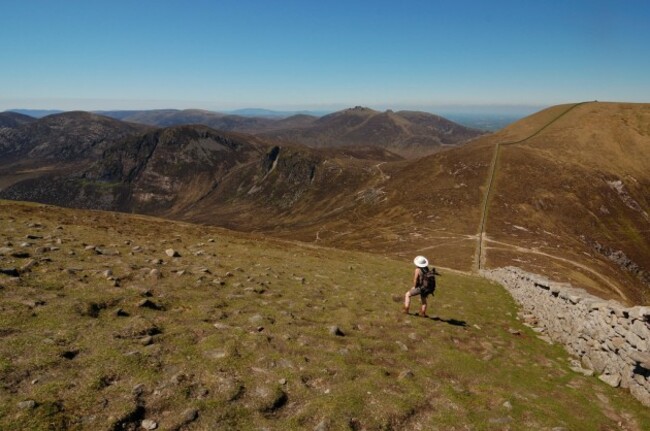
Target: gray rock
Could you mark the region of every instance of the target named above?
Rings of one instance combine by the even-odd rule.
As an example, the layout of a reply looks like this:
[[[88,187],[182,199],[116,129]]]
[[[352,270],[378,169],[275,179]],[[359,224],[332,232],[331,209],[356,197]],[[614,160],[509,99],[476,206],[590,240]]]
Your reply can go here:
[[[398,375],[398,380],[410,379],[414,378],[414,374],[412,370],[408,369],[403,371]]]
[[[140,396],[144,393],[145,387],[145,385],[143,384],[138,384],[133,387],[132,392],[136,397]]]
[[[599,379],[600,380],[609,385],[613,387],[618,387],[620,384],[621,380],[621,376],[617,374],[615,375],[607,374],[603,374],[598,377]]]
[[[154,421],[150,419],[144,419],[146,420],[142,420],[141,425],[142,428],[146,430],[155,430],[158,426],[158,424]]]
[[[634,361],[640,366],[648,370],[650,370],[650,352],[633,352],[630,354],[630,358]]]
[[[579,373],[589,377],[593,376],[594,374],[593,370],[584,369],[584,368],[578,366],[574,366],[569,368],[576,373]]]
[[[650,329],[649,329],[647,324],[646,323],[636,319],[632,325],[631,324],[630,331],[640,338],[645,339],[647,340],[650,335]]]
[[[14,249],[10,247],[0,247],[0,256],[7,256],[11,255],[14,251]]]
[[[199,410],[192,408],[187,408],[181,415],[183,423],[186,424],[190,423],[194,421],[198,418],[199,414]]]
[[[111,256],[116,256],[120,255],[120,251],[114,249],[95,247],[95,251],[98,255]]]
[[[288,395],[280,388],[266,385],[262,385],[255,388],[252,392],[252,397],[256,410],[265,413],[273,412],[283,407],[288,402]]]
[[[34,400],[25,400],[27,401],[22,401],[17,404],[18,408],[25,410],[31,410],[35,408],[36,408],[37,404]]]
[[[338,326],[334,325],[329,327],[329,332],[331,335],[338,336],[345,336],[345,334]]]
[[[162,308],[161,306],[148,299],[144,299],[140,301],[139,301],[137,305],[139,307],[143,308],[147,308],[155,310],[161,310]]]
[[[166,255],[170,257],[179,257],[181,256],[179,252],[175,250],[170,248],[170,249],[165,250]]]
[[[408,351],[410,349],[404,343],[400,341],[396,341],[396,343],[400,348],[400,349],[404,351]]]
[[[635,382],[631,382],[629,389],[632,395],[638,400],[646,407],[650,407],[650,393],[647,389],[640,385]]]

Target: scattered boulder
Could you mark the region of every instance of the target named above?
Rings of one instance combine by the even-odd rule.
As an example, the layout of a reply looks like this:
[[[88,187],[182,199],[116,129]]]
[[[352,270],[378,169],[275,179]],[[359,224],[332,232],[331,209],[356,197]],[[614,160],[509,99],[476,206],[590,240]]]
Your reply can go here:
[[[82,303],[76,305],[76,310],[79,315],[84,316],[95,318],[99,316],[101,310],[107,308],[107,304],[102,302],[103,303],[99,303],[91,301],[90,302]]]
[[[137,306],[141,308],[147,308],[155,310],[161,310],[164,308],[163,307],[148,299],[142,299],[142,300],[138,302]]]
[[[398,380],[410,379],[414,378],[414,374],[412,370],[408,369],[403,371],[398,375]]]
[[[110,256],[116,256],[121,254],[118,250],[105,248],[95,247],[94,249],[95,253],[99,255]]]
[[[150,419],[143,419],[141,423],[141,427],[146,430],[155,430],[158,426],[158,424],[154,421]]]
[[[179,252],[171,248],[166,250],[165,251],[166,255],[170,257],[179,257],[181,256]]]
[[[128,317],[129,315],[130,314],[121,308],[119,308],[115,310],[115,316],[120,317]]]
[[[79,350],[77,349],[73,350],[69,350],[62,352],[60,356],[65,359],[70,360],[74,359],[79,353]]]
[[[598,379],[613,387],[617,387],[620,385],[621,381],[621,376],[617,374],[613,375],[608,374],[604,374],[600,376],[599,375]]]
[[[265,385],[260,385],[253,392],[253,400],[255,409],[263,413],[272,413],[283,407],[288,402],[288,396],[281,388]]]
[[[31,410],[37,407],[37,403],[33,400],[25,400],[27,401],[22,401],[17,404],[17,408],[24,410]]]
[[[194,421],[198,418],[199,414],[199,410],[192,408],[187,408],[181,415],[181,417],[183,424],[188,424]]]
[[[345,333],[337,326],[335,325],[333,325],[329,327],[329,332],[331,335],[338,336],[345,336]]]

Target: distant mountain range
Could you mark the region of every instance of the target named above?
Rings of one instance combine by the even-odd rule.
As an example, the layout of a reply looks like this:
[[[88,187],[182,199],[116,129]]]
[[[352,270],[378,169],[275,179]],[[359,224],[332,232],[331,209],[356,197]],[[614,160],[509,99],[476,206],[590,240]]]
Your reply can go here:
[[[0,197],[69,206],[144,213],[344,248],[384,253],[405,258],[416,253],[428,255],[435,264],[466,271],[476,267],[478,244],[483,244],[482,261],[485,267],[519,266],[527,270],[572,282],[602,296],[633,303],[650,303],[650,195],[650,104],[587,103],[552,107],[526,118],[494,134],[475,137],[468,143],[445,144],[462,127],[430,114],[407,112],[380,112],[358,107],[319,118],[302,118],[308,125],[254,135],[216,130],[205,125],[147,126],[80,112],[59,114],[13,127],[0,127]],[[411,153],[401,157],[381,138],[391,137]],[[447,149],[422,157],[418,145]],[[296,142],[313,138],[312,149]]]
[[[315,148],[327,148],[360,145],[380,147],[408,158],[424,156],[448,147],[456,146],[481,135],[483,132],[465,127],[435,115],[423,112],[407,111],[394,112],[390,111],[381,112],[360,106],[326,115],[300,127],[276,129],[259,134],[262,136],[283,142],[295,142]]]
[[[296,116],[321,117],[332,113],[334,111],[317,111],[309,110],[287,111],[279,111],[257,108],[247,108],[222,112],[199,110],[158,109],[150,110],[124,110],[92,111],[95,113],[123,120],[132,117],[136,122],[143,121],[152,122],[156,115],[167,113],[170,117],[173,113],[188,112],[201,112],[205,115],[212,114],[218,117],[230,116],[241,117],[251,117],[276,120]],[[487,112],[474,112],[460,113],[456,112],[442,112],[437,114],[466,127],[487,131],[496,131],[522,118],[523,114],[496,114]],[[37,119],[49,115],[65,112],[60,110],[13,109],[5,112],[20,113]]]
[[[309,110],[287,111],[279,111],[257,108],[246,108],[230,111],[225,111],[227,114],[251,117],[272,118],[285,118],[297,115],[306,115],[315,117],[319,117],[330,113],[333,111],[313,111]]]
[[[254,117],[223,114],[200,110],[107,111],[102,114],[119,120],[162,127],[195,124],[205,125],[218,130],[249,133],[286,143],[296,143],[316,148],[349,147],[369,146],[380,147],[405,157],[422,156],[439,150],[443,148],[463,143],[482,134],[480,130],[470,129],[435,115],[422,112],[401,111],[395,114],[391,111],[381,112],[361,107],[357,107],[318,117],[300,114],[289,117]]]

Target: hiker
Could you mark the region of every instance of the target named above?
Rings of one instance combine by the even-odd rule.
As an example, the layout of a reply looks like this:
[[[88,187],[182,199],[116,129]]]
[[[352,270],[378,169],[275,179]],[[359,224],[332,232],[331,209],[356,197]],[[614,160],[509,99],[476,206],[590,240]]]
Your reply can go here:
[[[408,315],[409,311],[411,298],[413,296],[420,295],[421,303],[420,316],[427,317],[426,313],[427,305],[427,295],[433,295],[436,287],[435,278],[436,275],[440,275],[434,268],[430,269],[428,267],[429,262],[425,256],[417,256],[413,261],[416,267],[414,274],[413,287],[405,293],[404,308],[404,313]]]

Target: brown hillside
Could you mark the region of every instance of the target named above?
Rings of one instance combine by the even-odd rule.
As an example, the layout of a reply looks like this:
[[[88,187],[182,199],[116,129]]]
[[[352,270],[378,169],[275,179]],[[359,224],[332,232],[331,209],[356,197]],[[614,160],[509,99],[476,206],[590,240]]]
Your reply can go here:
[[[515,263],[537,272],[547,272],[555,278],[568,278],[587,286],[603,295],[615,291],[632,302],[649,302],[650,288],[650,170],[650,105],[602,103],[589,103],[575,107],[543,131],[522,143],[502,146],[497,167],[486,227],[488,237],[487,265],[492,267]],[[520,137],[520,131],[506,130],[511,136]],[[557,113],[548,111],[541,114],[547,117]]]
[[[650,105],[589,103],[552,107],[492,135],[483,137],[466,145],[413,160],[399,160],[385,149],[313,149],[295,145],[275,145],[247,135],[228,134],[197,126],[162,129],[114,145],[90,168],[72,175],[46,176],[17,184],[0,192],[2,197],[84,207],[141,212],[348,249],[361,250],[407,258],[415,253],[427,254],[436,265],[465,270],[515,265],[587,288],[603,297],[616,297],[631,303],[649,303],[650,225],[649,173]],[[381,113],[361,108],[349,116],[333,115],[328,121],[364,125]]]

